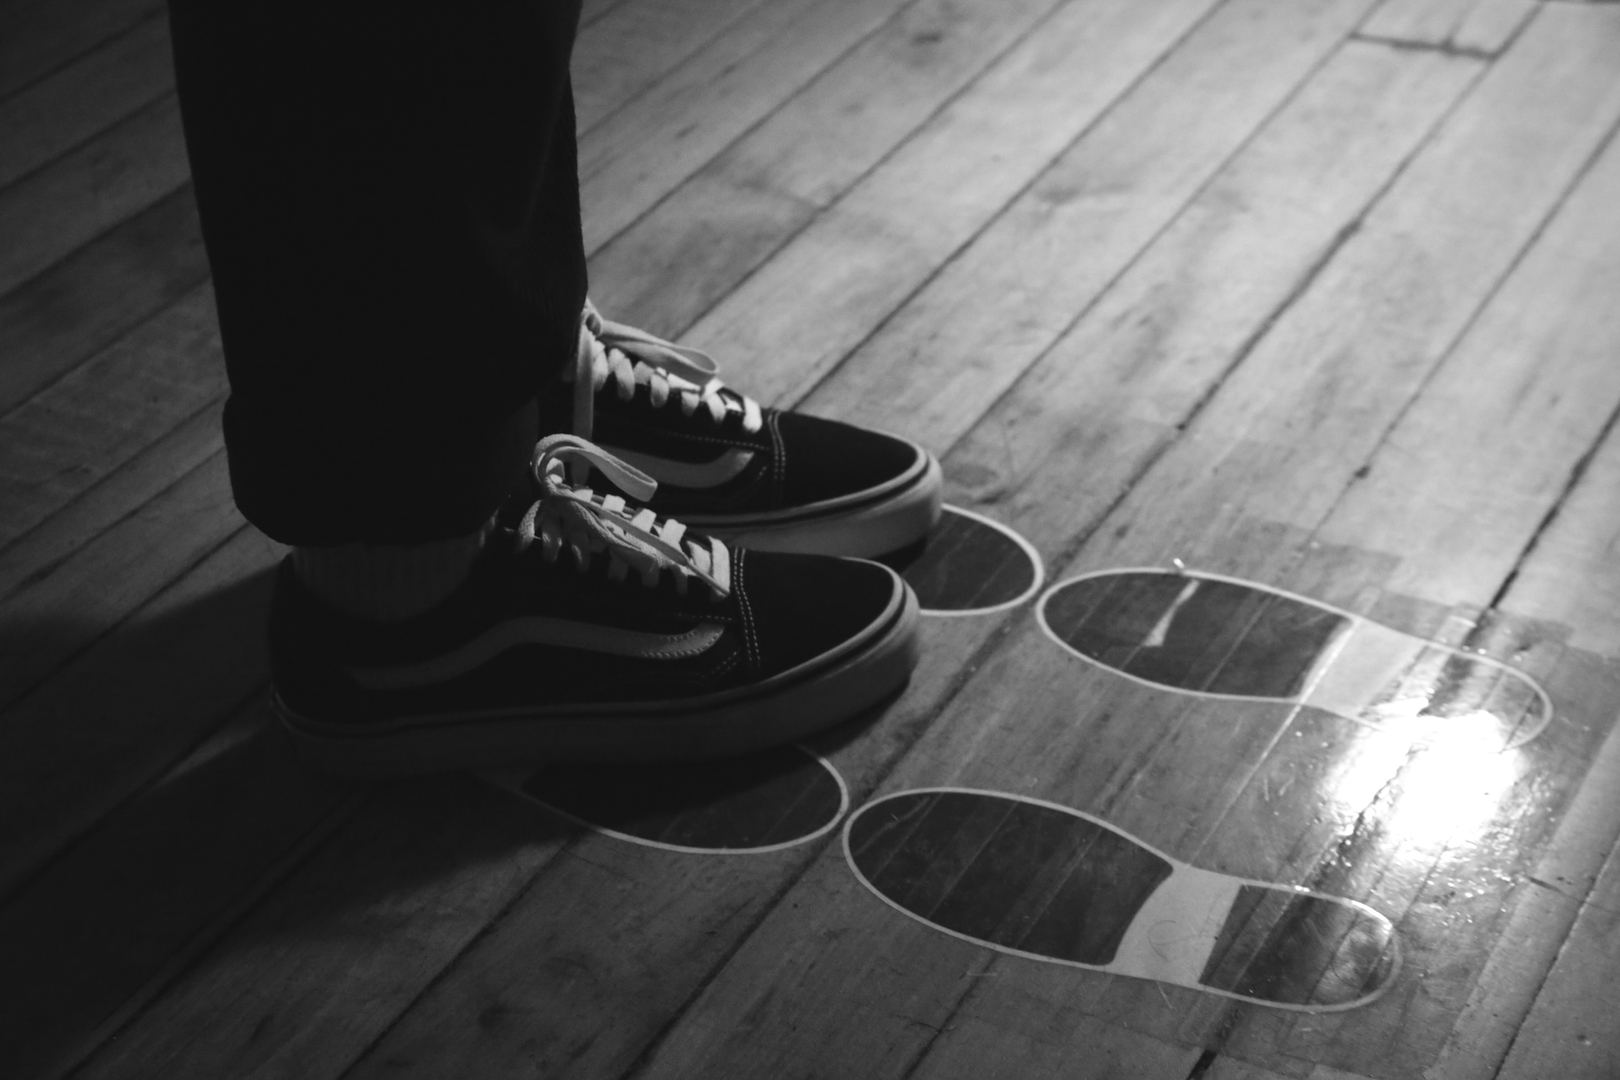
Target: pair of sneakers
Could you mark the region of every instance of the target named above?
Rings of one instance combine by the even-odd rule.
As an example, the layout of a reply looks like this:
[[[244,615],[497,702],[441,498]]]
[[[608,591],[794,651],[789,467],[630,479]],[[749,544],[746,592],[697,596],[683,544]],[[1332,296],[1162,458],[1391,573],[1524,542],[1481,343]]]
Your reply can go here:
[[[569,388],[541,415],[543,430],[574,432],[544,437],[534,449],[530,493],[503,508],[469,577],[453,595],[426,614],[394,623],[351,619],[320,602],[300,582],[289,559],[280,569],[269,625],[277,710],[306,759],[330,773],[367,777],[540,761],[646,761],[731,755],[794,740],[847,719],[903,686],[916,660],[917,599],[894,570],[863,558],[906,547],[924,537],[941,512],[938,461],[909,441],[821,419],[767,408],[722,384],[708,356],[606,320],[587,306]]]

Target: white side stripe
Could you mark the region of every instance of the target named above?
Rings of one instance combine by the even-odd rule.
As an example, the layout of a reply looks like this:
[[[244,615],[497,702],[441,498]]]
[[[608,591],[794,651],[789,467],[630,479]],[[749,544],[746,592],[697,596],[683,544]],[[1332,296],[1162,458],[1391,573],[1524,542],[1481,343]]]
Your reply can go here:
[[[348,668],[346,672],[367,689],[406,689],[444,682],[473,670],[511,647],[526,644],[552,645],[614,655],[656,660],[676,660],[702,653],[712,647],[722,635],[724,627],[717,623],[701,623],[685,633],[667,635],[617,629],[562,619],[536,616],[509,620],[498,625],[454,651],[417,664],[390,667]]]
[[[704,489],[717,487],[739,476],[753,460],[756,451],[733,447],[711,461],[699,463],[676,461],[603,444],[603,448],[633,466],[650,475],[660,483],[691,489]]]

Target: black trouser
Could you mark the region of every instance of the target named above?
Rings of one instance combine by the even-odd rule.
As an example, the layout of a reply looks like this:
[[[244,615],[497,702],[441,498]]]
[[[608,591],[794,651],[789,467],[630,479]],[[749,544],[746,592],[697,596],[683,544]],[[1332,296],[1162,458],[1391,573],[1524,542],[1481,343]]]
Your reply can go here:
[[[177,80],[203,233],[212,268],[231,394],[224,417],[233,492],[244,515],[273,538],[291,544],[414,543],[474,532],[520,478],[535,432],[534,403],[573,352],[586,286],[568,62],[579,13],[579,0],[292,7],[263,0],[171,0]]]

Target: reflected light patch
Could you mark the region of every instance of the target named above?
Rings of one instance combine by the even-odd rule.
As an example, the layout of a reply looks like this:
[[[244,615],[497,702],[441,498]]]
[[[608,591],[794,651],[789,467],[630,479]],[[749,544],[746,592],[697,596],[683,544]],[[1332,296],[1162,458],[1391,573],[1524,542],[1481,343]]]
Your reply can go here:
[[[1362,742],[1354,760],[1336,777],[1330,796],[1337,811],[1352,820],[1366,813],[1386,788],[1393,797],[1381,818],[1384,831],[1394,843],[1424,851],[1468,841],[1494,820],[1501,802],[1527,768],[1523,752],[1517,749],[1501,749],[1500,730],[1488,712],[1458,717],[1412,717],[1426,728],[1409,738],[1385,737]]]

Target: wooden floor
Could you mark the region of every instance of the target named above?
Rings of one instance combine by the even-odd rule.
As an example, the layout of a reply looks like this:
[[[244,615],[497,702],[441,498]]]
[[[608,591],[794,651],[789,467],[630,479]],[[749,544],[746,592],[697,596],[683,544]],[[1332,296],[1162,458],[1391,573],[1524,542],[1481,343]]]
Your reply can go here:
[[[856,807],[908,789],[957,785],[1025,796],[1089,814],[1182,864],[1359,899],[1393,920],[1404,962],[1376,1002],[1335,1013],[1286,1010],[1165,983],[1010,955],[937,931],[881,902],[853,872],[837,832],[754,856],[667,851],[584,829],[471,775],[352,788],[306,772],[270,720],[261,633],[276,546],[243,523],[230,499],[218,425],[225,383],[158,0],[4,0],[0,28],[0,1073],[7,1077],[1166,1078],[1620,1078],[1620,429],[1620,3],[1488,0],[590,0],[575,58],[593,298],[610,314],[718,353],[731,383],[763,400],[904,432],[941,456],[949,501],[1012,527],[1042,556],[1050,583],[1114,568],[1183,566],[1270,585],[1509,663],[1546,687],[1557,715],[1537,737],[1507,752],[1365,726],[1306,704],[1192,697],[1123,678],[1055,645],[1028,601],[985,615],[924,620],[924,658],[905,695],[872,722],[818,743]]]

